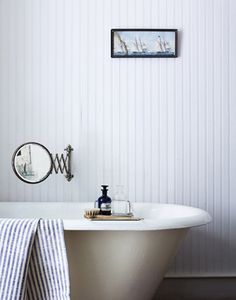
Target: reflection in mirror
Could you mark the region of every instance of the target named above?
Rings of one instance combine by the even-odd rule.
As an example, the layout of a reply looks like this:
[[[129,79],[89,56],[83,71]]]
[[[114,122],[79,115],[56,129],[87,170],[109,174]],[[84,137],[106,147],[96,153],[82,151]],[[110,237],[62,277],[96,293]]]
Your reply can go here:
[[[12,160],[13,169],[18,177],[22,180],[28,183],[38,183],[44,180],[51,174],[52,170],[52,160],[51,155],[47,148],[42,145],[38,143],[33,142],[29,142],[20,146],[15,152],[13,156],[13,162]]]

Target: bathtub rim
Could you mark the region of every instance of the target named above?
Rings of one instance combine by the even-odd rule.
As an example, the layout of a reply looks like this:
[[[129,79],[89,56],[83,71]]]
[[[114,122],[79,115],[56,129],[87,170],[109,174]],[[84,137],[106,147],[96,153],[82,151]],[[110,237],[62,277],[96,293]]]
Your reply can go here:
[[[0,218],[11,218],[10,212],[8,215],[4,216],[1,210],[1,206],[7,209],[19,209],[19,214],[16,218],[25,218],[20,216],[20,211],[24,211],[24,207],[26,210],[40,208],[41,210],[46,212],[47,207],[49,209],[55,208],[55,205],[61,209],[62,214],[63,210],[76,208],[78,211],[78,218],[52,217],[53,219],[58,218],[63,220],[65,230],[76,231],[74,230],[85,231],[138,231],[161,230],[189,228],[200,226],[208,224],[212,219],[208,212],[204,210],[195,207],[176,204],[170,204],[146,202],[133,202],[134,211],[145,206],[146,212],[149,208],[150,211],[156,209],[157,212],[160,208],[183,209],[188,211],[193,214],[189,216],[177,216],[173,217],[173,215],[161,218],[144,218],[144,220],[138,221],[92,221],[82,218],[82,210],[89,207],[93,207],[93,202],[4,202],[0,202]],[[33,216],[32,219],[41,217],[44,218],[43,214],[42,216]],[[27,218],[32,218],[30,217],[24,217]],[[46,216],[45,218],[50,218]]]

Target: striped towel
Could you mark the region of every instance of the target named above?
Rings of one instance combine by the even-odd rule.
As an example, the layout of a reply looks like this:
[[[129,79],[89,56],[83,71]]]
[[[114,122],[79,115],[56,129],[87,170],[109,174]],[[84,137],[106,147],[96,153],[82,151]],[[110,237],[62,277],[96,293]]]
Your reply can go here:
[[[68,266],[64,238],[63,222],[59,220],[11,219],[0,219],[0,300],[69,300],[69,285]]]

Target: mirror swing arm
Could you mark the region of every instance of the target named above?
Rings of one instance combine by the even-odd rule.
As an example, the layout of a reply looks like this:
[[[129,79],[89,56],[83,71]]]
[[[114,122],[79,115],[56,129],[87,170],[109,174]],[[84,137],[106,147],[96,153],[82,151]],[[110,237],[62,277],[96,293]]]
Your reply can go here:
[[[54,170],[57,175],[60,171],[60,173],[65,175],[66,180],[69,182],[74,176],[71,171],[71,154],[73,150],[72,146],[69,144],[64,150],[66,153],[64,156],[63,152],[60,156],[57,152],[55,155],[55,157],[51,152],[52,165],[52,169],[51,174],[53,171]]]

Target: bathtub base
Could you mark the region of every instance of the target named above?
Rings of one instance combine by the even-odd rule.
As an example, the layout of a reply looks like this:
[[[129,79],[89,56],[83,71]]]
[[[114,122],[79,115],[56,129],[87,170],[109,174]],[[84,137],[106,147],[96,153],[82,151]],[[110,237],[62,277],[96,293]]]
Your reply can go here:
[[[65,231],[65,237],[70,269],[71,291],[71,300],[151,300],[166,272],[171,261],[175,255],[179,245],[187,233],[188,229],[172,229],[171,230],[137,231]]]

